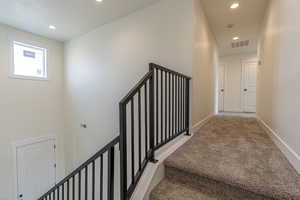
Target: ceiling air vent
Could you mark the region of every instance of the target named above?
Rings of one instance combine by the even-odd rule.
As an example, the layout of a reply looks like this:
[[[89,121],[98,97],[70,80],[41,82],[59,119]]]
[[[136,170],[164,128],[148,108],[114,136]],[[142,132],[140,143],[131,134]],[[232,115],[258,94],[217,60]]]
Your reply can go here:
[[[249,40],[245,40],[245,41],[234,42],[231,44],[232,48],[239,48],[248,46],[250,42]]]

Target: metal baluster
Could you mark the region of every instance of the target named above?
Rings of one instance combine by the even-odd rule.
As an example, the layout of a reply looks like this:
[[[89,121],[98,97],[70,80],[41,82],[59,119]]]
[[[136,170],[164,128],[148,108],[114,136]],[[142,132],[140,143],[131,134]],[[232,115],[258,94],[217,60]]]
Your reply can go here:
[[[178,76],[177,79],[178,84],[177,88],[178,92],[178,100],[177,104],[178,102],[177,108],[178,106],[177,119],[177,123],[178,121],[177,128],[177,133],[180,133],[180,107],[181,109],[180,104],[181,100],[180,102],[181,95],[180,97],[181,93],[180,95],[180,76]]]
[[[114,150],[114,146],[112,146],[108,151],[108,200],[114,200],[114,159],[115,161],[114,152],[115,154]]]
[[[95,161],[93,161],[92,164],[92,200],[95,200]]]
[[[154,152],[155,146],[155,120],[154,113],[155,105],[154,88],[155,81],[154,78],[154,69],[152,65],[150,65],[150,69],[152,72],[152,76],[150,77],[149,84],[150,84],[149,89],[149,97],[150,101],[149,104],[150,120],[149,118],[150,125],[149,129],[150,129],[149,133],[150,143],[150,149],[151,153],[150,157],[150,161],[155,163],[156,161]]]
[[[160,109],[161,107],[160,111],[161,115],[160,121],[161,129],[160,133],[161,131],[161,142],[162,144],[164,140],[163,137],[164,133],[163,135],[163,109],[164,111],[163,107],[164,103],[163,105],[163,72],[161,69],[160,78],[161,91],[160,93],[161,97],[160,100],[161,98],[160,103]]]
[[[174,134],[174,113],[175,115],[174,110],[174,75],[172,75],[172,138]]]
[[[121,181],[120,188],[120,196],[121,200],[123,200],[127,198],[127,113],[126,104],[119,103],[120,121],[120,169],[120,183]],[[101,156],[100,179],[100,200],[103,200],[103,156]]]
[[[155,75],[156,81],[156,145],[160,144],[159,143],[159,134],[158,121],[159,123],[158,116],[159,116],[158,113],[159,112],[158,107],[159,107],[158,102],[158,71],[156,68],[156,77]]]
[[[64,195],[65,197],[64,193],[65,195],[64,188],[64,183],[62,186],[62,200],[64,200]]]
[[[184,106],[186,106],[185,101],[186,103],[186,99],[185,96],[186,98],[186,93],[185,80],[187,79],[183,78],[183,128],[186,129],[186,122],[185,124],[186,116],[185,118],[186,114],[185,116],[186,111],[186,107]]]
[[[131,162],[132,160],[131,165],[132,165],[131,167],[132,171],[131,169],[132,177],[131,177],[132,179],[132,184],[134,184],[135,176],[135,142],[134,131],[135,127],[134,122],[134,96],[131,100]]]
[[[70,187],[69,180],[67,180],[67,200],[71,199],[70,198]]]
[[[182,120],[181,125],[183,131],[184,129],[184,79],[183,77],[181,81],[182,83],[181,82],[182,87],[181,85],[182,95],[182,103],[181,104],[182,108],[182,112],[181,116]]]
[[[88,166],[86,166],[85,169],[85,200],[88,200]]]
[[[147,97],[148,99],[147,88],[147,83],[146,81],[144,88],[145,95],[144,96],[145,100],[144,98],[145,104],[145,156],[148,160],[148,154],[147,156],[148,150],[148,102]]]
[[[182,113],[182,89],[181,91],[182,85],[182,80],[180,76],[179,79],[179,126],[178,124],[179,128],[179,132],[181,132],[182,128],[181,123],[182,125],[182,117],[181,119]]]
[[[78,200],[82,199],[81,198],[81,171],[79,171],[78,178]]]
[[[141,169],[141,144],[142,146],[141,141],[141,92],[139,88],[138,93],[138,149],[139,153],[138,154],[139,158],[138,156],[139,166],[139,172]]]
[[[72,178],[72,200],[75,200],[75,174]]]
[[[167,97],[168,99],[167,92],[167,72],[165,72],[165,99],[164,97],[165,103],[165,141],[169,140],[168,139],[167,128],[167,120],[168,122],[167,118],[168,120],[167,116],[168,118],[167,113]]]
[[[182,78],[182,129],[184,130],[185,129],[184,124],[184,118],[185,114],[184,116],[185,111],[184,107],[185,103],[184,105],[185,94],[184,96],[185,93],[184,90],[185,92],[184,87],[184,82],[185,78]]]
[[[169,118],[168,128],[169,134],[169,140],[171,137],[171,73],[169,73],[168,79],[169,85],[168,83],[169,87],[169,92],[168,90],[169,95],[168,93],[169,98],[168,101],[169,99],[168,105],[169,103],[168,109],[169,107],[168,111],[169,109],[168,113],[170,114],[168,114]]]
[[[178,79],[176,75],[175,78],[175,136],[178,132],[177,133],[178,129],[177,131],[178,124]]]
[[[189,89],[190,91],[189,81],[191,80],[187,79],[186,80],[186,129],[187,127],[186,135],[190,135],[189,128],[190,108],[190,94]]]
[[[103,200],[103,155],[101,155],[100,158],[100,200]]]

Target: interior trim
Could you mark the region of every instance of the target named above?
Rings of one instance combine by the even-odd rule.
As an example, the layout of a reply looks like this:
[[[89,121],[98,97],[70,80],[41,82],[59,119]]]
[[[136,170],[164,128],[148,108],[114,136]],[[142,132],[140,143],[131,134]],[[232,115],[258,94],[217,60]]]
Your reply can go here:
[[[270,127],[259,117],[257,117],[258,121],[261,126],[269,135],[273,141],[281,151],[286,157],[299,174],[300,174],[300,157],[285,141]]]

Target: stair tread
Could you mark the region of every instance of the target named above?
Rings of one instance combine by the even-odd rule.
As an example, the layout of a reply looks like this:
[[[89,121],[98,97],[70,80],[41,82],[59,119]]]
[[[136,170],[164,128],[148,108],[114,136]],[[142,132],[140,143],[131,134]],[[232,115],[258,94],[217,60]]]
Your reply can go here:
[[[205,188],[198,187],[194,187],[189,184],[186,184],[172,180],[173,179],[164,178],[155,188],[151,193],[150,200],[271,200],[268,198],[260,197],[247,193],[241,195],[240,193],[232,191],[215,192],[215,191]]]
[[[205,177],[241,188],[245,190],[277,199],[300,199],[300,176],[260,126],[255,118],[227,117],[217,117],[212,119],[194,135],[192,139],[190,140],[175,152],[165,161],[165,166],[174,168],[199,176]]]
[[[198,190],[187,185],[175,182],[168,179],[164,179],[153,191],[150,198],[152,200],[217,200],[218,198],[209,194],[207,194]]]

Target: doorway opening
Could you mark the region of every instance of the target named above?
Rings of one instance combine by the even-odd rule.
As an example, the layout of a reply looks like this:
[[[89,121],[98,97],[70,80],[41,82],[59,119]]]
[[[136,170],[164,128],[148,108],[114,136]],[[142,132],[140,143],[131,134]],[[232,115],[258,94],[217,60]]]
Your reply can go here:
[[[257,59],[255,54],[238,54],[240,55],[235,55],[223,57],[220,58],[220,64],[218,68],[218,113],[256,113],[256,91],[257,63]]]
[[[261,35],[261,24],[264,22],[265,14],[269,1],[267,0],[238,0],[234,1],[230,0],[217,1],[207,0],[202,0],[203,6],[214,35],[216,39],[219,57],[219,63],[215,75],[216,79],[215,102],[215,113],[256,113],[256,104],[257,98],[256,85],[257,81],[256,78],[259,71],[259,64],[260,52],[258,52],[258,44],[260,43]]]

